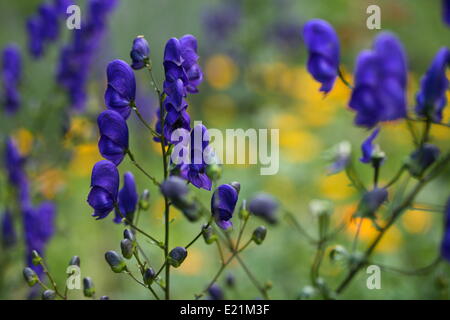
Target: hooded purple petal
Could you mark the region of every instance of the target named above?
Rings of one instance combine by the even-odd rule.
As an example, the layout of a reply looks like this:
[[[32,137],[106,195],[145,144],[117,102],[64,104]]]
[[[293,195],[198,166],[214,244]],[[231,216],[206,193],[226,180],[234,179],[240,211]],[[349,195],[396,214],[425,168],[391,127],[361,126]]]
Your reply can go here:
[[[213,194],[211,201],[211,211],[214,217],[216,222],[221,229],[226,229],[232,226],[230,219],[232,218],[238,198],[238,193],[236,189],[232,186],[228,184],[223,184],[216,189]]]
[[[375,147],[373,144],[373,140],[378,136],[380,129],[381,128],[376,128],[364,141],[361,146],[362,153],[362,157],[360,159],[361,162],[365,163],[369,163],[372,161],[372,157],[374,150],[375,152]]]
[[[105,103],[109,109],[117,110],[126,120],[132,110],[130,104],[134,102],[136,93],[136,85],[134,73],[130,66],[125,62],[121,60],[114,60],[108,64],[107,71],[108,88],[105,93]]]
[[[101,137],[99,141],[99,149],[101,154],[107,159],[113,162],[116,166],[119,165],[128,149],[129,131],[125,119],[117,112],[110,110],[106,110],[101,113],[98,118],[97,121]]]
[[[122,214],[126,216],[135,212],[138,199],[138,193],[137,195],[135,180],[133,174],[130,172],[126,172],[124,175],[124,181],[123,188],[120,190],[118,198],[119,202],[119,207]]]

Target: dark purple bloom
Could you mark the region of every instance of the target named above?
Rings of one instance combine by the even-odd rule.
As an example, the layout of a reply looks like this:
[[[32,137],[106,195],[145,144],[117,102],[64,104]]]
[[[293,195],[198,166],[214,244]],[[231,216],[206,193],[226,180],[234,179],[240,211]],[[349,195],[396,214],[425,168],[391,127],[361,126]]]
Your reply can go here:
[[[28,36],[28,46],[30,54],[35,58],[38,58],[42,56],[44,43],[43,37],[43,33],[41,19],[37,16],[33,16],[28,19],[26,24]]]
[[[211,201],[211,211],[215,219],[217,225],[221,228],[225,230],[233,226],[230,220],[232,218],[238,198],[238,191],[232,186],[228,184],[223,184],[216,189],[213,194]]]
[[[19,47],[13,44],[14,45],[9,45],[3,50],[2,61],[3,70],[2,71],[3,80],[5,85],[17,86],[21,80],[22,68],[22,60],[20,51]]]
[[[38,8],[41,25],[41,29],[43,40],[54,41],[58,39],[59,33],[59,22],[58,17],[59,19],[57,8],[52,5],[48,3],[44,3]]]
[[[17,235],[15,230],[13,221],[11,213],[7,209],[2,216],[1,221],[1,234],[2,244],[4,248],[7,248],[12,246],[16,243],[17,239]]]
[[[60,16],[65,17],[67,16],[67,9],[69,6],[74,4],[75,3],[71,0],[54,0],[53,3],[54,3],[54,7],[56,11]]]
[[[89,204],[94,210],[93,216],[99,219],[103,219],[113,210],[117,200],[119,184],[119,174],[116,166],[111,161],[103,160],[96,163],[93,168],[91,179],[91,189],[87,200]]]
[[[442,112],[447,102],[446,93],[449,87],[449,81],[446,75],[446,69],[450,64],[450,50],[444,47],[439,50],[426,74],[422,77],[420,90],[417,95],[416,98],[417,105],[415,111],[419,116],[429,118],[433,121],[438,122],[442,121]]]
[[[8,173],[9,182],[17,187],[19,185],[24,174],[24,167],[23,169],[25,159],[21,156],[15,142],[12,138],[7,138],[6,145],[4,153],[5,159],[5,163],[6,169]]]
[[[178,39],[176,38],[172,38],[167,41],[164,52],[164,62],[171,62],[178,66],[180,66],[182,62],[181,51],[181,45]]]
[[[224,300],[224,294],[222,289],[215,283],[208,288],[209,299],[212,300]]]
[[[136,83],[134,73],[130,66],[125,62],[121,60],[114,60],[108,64],[107,71],[108,86],[105,95],[105,103],[107,107],[120,113],[125,120],[129,117],[131,110],[131,106],[134,102],[136,94]]]
[[[340,55],[339,42],[338,36],[332,26],[326,21],[318,19],[313,19],[306,23],[303,29],[303,37],[309,53],[308,62],[307,66],[308,70],[315,79],[322,84],[320,91],[327,93],[332,89],[338,73]]]
[[[98,117],[97,121],[100,133],[100,139],[98,143],[99,149],[103,157],[113,162],[116,166],[120,164],[128,150],[129,142],[129,135],[127,123],[121,115],[115,111],[109,110],[105,110]]]
[[[181,55],[183,60],[182,65],[186,73],[187,77],[186,90],[190,93],[197,93],[198,91],[197,86],[201,83],[203,78],[203,74],[198,62],[199,57],[197,53],[197,39],[192,35],[188,34],[179,39],[181,46]]]
[[[441,256],[445,259],[450,262],[450,198],[449,196],[445,209],[445,214],[444,231],[443,238],[441,244]]]
[[[361,146],[362,153],[362,157],[360,159],[361,162],[366,163],[371,163],[372,161],[372,156],[376,150],[374,143],[373,145],[373,140],[378,136],[380,129],[381,128],[376,128],[364,141]]]
[[[384,188],[376,188],[366,192],[363,196],[359,204],[356,212],[354,217],[358,217],[369,218],[374,219],[376,212],[380,207],[388,198],[388,191]]]
[[[418,177],[422,176],[426,169],[428,169],[438,158],[440,154],[439,148],[432,144],[426,143],[420,147],[411,154],[406,164],[409,171],[413,176]]]
[[[448,25],[450,26],[450,0],[442,0],[443,18],[444,22]]]
[[[132,60],[132,64],[131,67],[136,70],[138,70],[144,68],[147,63],[149,63],[149,59],[150,51],[149,45],[146,39],[142,36],[139,36],[134,39],[132,49],[130,53],[130,56]]]
[[[118,198],[118,202],[120,211],[122,215],[128,218],[130,216],[135,212],[138,200],[138,194],[136,190],[136,186],[134,177],[131,172],[125,172],[124,177],[123,188],[119,191]],[[114,221],[119,224],[122,220],[122,216],[117,213]]]
[[[5,97],[4,98],[4,107],[7,113],[12,114],[16,113],[20,107],[21,103],[21,96],[18,90],[13,86],[6,84],[4,90]]]
[[[407,76],[406,57],[402,46],[398,39],[393,35],[389,33],[383,33],[376,37],[374,44],[374,49],[371,51],[366,50],[361,52],[357,59],[355,75],[355,84],[349,104],[350,108],[356,111],[355,124],[361,126],[372,128],[379,122],[390,121],[406,117],[406,86]]]
[[[188,194],[189,190],[184,180],[176,176],[170,176],[170,177],[161,183],[160,189],[162,194],[167,197],[173,202],[178,202],[182,199]]]
[[[254,196],[249,202],[248,207],[248,211],[256,216],[261,218],[271,224],[277,223],[277,212],[279,205],[277,200],[272,196],[265,193],[261,193]]]

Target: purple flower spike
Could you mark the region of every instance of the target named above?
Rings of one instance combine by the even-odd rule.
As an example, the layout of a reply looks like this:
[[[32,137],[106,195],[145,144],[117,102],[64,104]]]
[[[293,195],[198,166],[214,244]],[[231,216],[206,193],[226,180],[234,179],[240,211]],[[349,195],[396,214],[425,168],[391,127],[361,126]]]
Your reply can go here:
[[[366,50],[361,52],[357,59],[355,75],[355,84],[349,104],[350,108],[356,111],[355,124],[369,128],[376,126],[378,122],[390,121],[400,119],[406,117],[406,87],[407,71],[405,54],[402,46],[398,39],[393,35],[389,33],[382,33],[376,38],[373,51]]]
[[[100,133],[100,139],[98,144],[100,152],[102,156],[112,162],[117,166],[121,163],[128,149],[129,144],[129,134],[127,125],[125,119],[117,112],[110,110],[105,110],[98,117],[97,121]]]
[[[91,182],[91,189],[87,200],[89,204],[94,210],[93,216],[99,219],[103,219],[113,210],[117,200],[119,184],[119,174],[116,166],[111,162],[107,160],[102,160],[95,164],[92,171]]]
[[[28,37],[28,46],[30,54],[35,58],[41,57],[43,53],[43,29],[42,23],[38,16],[33,16],[28,19],[26,24]]]
[[[105,95],[105,103],[107,107],[120,113],[125,120],[129,117],[131,110],[131,106],[134,102],[136,94],[136,83],[133,71],[127,63],[121,60],[114,60],[108,64],[107,71],[108,86]]]
[[[449,196],[445,209],[445,216],[444,233],[443,238],[441,244],[441,256],[445,259],[450,262],[450,198]]]
[[[123,188],[119,192],[118,196],[119,208],[122,215],[128,218],[130,216],[135,212],[138,200],[138,193],[137,195],[135,180],[133,174],[130,172],[125,172],[124,177]],[[122,221],[122,216],[116,213],[116,218],[115,216],[114,222],[119,223]]]
[[[131,67],[136,70],[138,70],[144,68],[145,66],[149,61],[150,49],[148,43],[144,37],[143,36],[139,36],[134,39],[132,49],[130,53],[130,56],[132,60],[132,64]]]
[[[415,110],[418,115],[422,117],[429,117],[432,121],[441,122],[442,118],[442,113],[445,106],[447,104],[446,93],[449,87],[449,81],[446,75],[446,69],[450,64],[450,50],[444,47],[439,50],[426,74],[422,77],[420,90],[416,97],[417,104]]]
[[[380,129],[381,128],[376,128],[367,138],[362,144],[361,147],[362,152],[362,156],[360,159],[361,162],[366,163],[370,163],[372,160],[372,156],[375,151],[375,147],[373,143],[374,139],[378,136]]]
[[[306,23],[303,29],[303,37],[309,53],[308,62],[307,67],[313,78],[322,84],[320,91],[327,93],[332,90],[335,81],[338,74],[339,62],[340,57],[339,40],[335,31],[329,23],[323,20],[317,19],[313,19]]]
[[[5,85],[8,84],[13,86],[17,86],[20,82],[22,71],[22,60],[19,48],[15,45],[8,45],[3,51],[2,61],[3,71],[3,80]]]
[[[58,8],[52,5],[47,3],[43,3],[39,8],[39,16],[41,20],[42,26],[42,36],[44,40],[53,41],[57,40],[59,33]]]
[[[216,189],[213,194],[211,201],[211,211],[213,215],[217,225],[221,228],[225,230],[233,226],[230,220],[232,218],[238,198],[238,193],[236,189],[232,186],[228,184],[223,184]]]

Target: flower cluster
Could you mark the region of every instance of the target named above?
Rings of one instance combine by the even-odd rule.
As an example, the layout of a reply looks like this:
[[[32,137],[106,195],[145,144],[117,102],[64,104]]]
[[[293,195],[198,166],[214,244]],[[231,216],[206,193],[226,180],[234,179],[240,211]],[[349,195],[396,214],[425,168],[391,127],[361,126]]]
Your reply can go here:
[[[20,94],[18,90],[18,86],[21,80],[22,74],[22,60],[19,48],[15,45],[9,45],[3,50],[2,59],[2,78],[4,98],[2,102],[7,113],[13,113],[17,112],[20,106],[21,98]]]
[[[80,29],[73,30],[73,35],[71,41],[61,48],[56,78],[58,83],[67,91],[70,101],[72,107],[77,110],[83,110],[86,102],[86,87],[90,71],[95,55],[104,35],[108,16],[116,5],[117,0],[88,0],[87,19],[82,22]]]

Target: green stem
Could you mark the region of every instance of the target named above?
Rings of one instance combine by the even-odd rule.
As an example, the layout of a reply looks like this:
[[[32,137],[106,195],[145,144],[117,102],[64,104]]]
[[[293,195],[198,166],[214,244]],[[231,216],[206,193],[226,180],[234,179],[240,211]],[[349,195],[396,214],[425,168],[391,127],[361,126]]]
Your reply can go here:
[[[126,152],[134,166],[137,168],[147,177],[158,187],[160,186],[160,183],[152,176],[143,169],[135,160],[134,156],[129,149]]]

